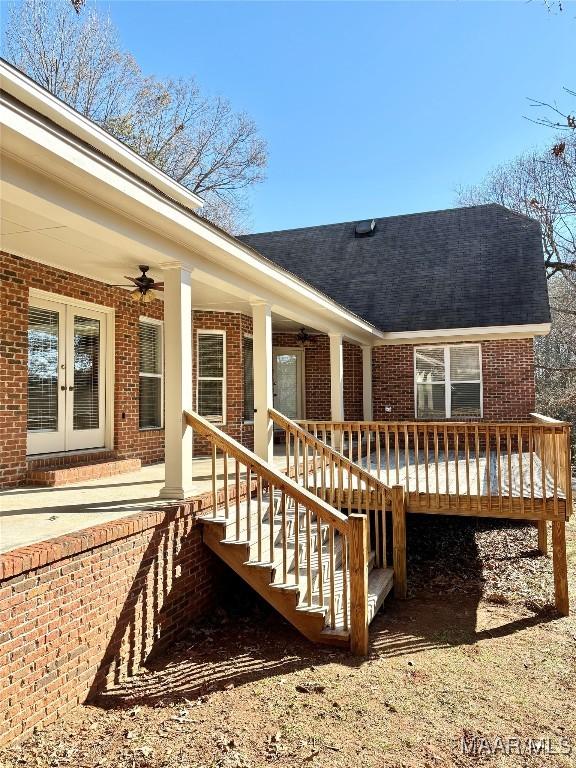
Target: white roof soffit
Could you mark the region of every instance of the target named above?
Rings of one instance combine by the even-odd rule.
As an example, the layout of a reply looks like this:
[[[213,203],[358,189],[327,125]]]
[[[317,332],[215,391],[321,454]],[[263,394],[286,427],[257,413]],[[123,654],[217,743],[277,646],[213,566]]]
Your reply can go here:
[[[417,331],[395,332],[384,332],[381,339],[375,342],[375,346],[407,344],[427,344],[495,339],[528,338],[547,335],[550,331],[551,323],[541,323],[539,324],[516,325],[445,329],[434,329]]]
[[[5,188],[19,186],[22,201],[50,206],[57,196],[72,227],[82,205],[89,213],[90,227],[100,227],[101,237],[106,238],[105,227],[109,228],[128,245],[130,238],[157,254],[156,263],[178,262],[197,271],[197,277],[229,290],[232,285],[243,297],[270,302],[277,313],[324,331],[338,333],[355,342],[370,344],[383,337],[383,333],[330,298],[191,211],[191,205],[177,201],[174,192],[158,194],[159,183],[141,184],[147,173],[155,175],[188,198],[195,197],[107,134],[12,68],[0,61],[0,67],[4,88],[13,97],[0,100],[3,130],[2,151],[6,156],[3,181]],[[124,163],[111,162],[111,154],[92,149],[93,135],[110,143],[118,151],[126,151],[135,169],[127,175]],[[16,166],[28,166],[28,171],[21,174]],[[42,184],[38,183],[38,172],[43,175]],[[10,160],[10,156],[17,159],[16,165]]]
[[[204,203],[199,196],[191,192],[90,120],[79,113],[6,62],[0,58],[0,79],[2,90],[84,142],[138,177],[171,199],[193,210],[200,208]]]

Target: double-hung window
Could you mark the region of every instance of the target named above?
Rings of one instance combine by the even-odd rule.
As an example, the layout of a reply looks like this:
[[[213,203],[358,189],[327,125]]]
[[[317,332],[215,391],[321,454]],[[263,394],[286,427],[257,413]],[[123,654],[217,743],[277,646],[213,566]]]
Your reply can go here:
[[[243,341],[243,381],[244,403],[244,422],[252,422],[254,418],[254,389],[253,366],[253,338],[250,336],[244,336]]]
[[[197,340],[197,409],[199,414],[211,422],[221,424],[225,423],[226,403],[226,362],[225,358],[226,336],[224,331],[198,331]]]
[[[482,407],[481,347],[477,344],[416,347],[415,355],[416,418],[433,419],[469,417],[482,417]]]
[[[139,372],[139,426],[141,430],[162,428],[163,415],[163,362],[162,323],[142,319],[139,324],[139,355],[140,359]]]

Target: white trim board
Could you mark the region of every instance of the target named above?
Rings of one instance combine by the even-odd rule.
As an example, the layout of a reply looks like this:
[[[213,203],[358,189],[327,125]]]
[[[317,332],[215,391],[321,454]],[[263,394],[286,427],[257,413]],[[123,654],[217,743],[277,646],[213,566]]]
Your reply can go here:
[[[405,344],[426,344],[460,342],[473,342],[483,340],[525,338],[530,338],[547,335],[551,328],[550,322],[541,324],[479,327],[470,328],[443,329],[384,333],[384,339],[374,342],[375,347],[381,346]]]

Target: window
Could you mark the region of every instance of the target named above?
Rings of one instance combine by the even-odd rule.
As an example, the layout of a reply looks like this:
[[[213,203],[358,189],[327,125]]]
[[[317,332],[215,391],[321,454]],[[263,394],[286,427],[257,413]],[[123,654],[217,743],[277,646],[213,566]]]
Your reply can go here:
[[[198,331],[198,365],[197,388],[197,409],[199,414],[208,420],[215,423],[224,423],[226,389],[225,384],[225,332]]]
[[[243,378],[244,400],[244,422],[252,422],[254,418],[254,391],[253,368],[253,339],[249,336],[245,336],[243,340]]]
[[[163,400],[162,393],[163,379],[162,324],[143,319],[139,324],[140,377],[139,382],[139,426],[141,430],[162,428]]]
[[[421,347],[415,349],[416,418],[429,419],[482,416],[482,391],[480,349],[480,345],[451,345],[447,346]]]

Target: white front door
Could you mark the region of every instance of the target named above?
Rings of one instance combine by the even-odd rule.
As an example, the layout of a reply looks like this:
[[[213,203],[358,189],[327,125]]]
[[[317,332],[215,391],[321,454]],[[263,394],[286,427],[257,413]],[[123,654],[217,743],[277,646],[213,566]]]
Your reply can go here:
[[[294,420],[304,418],[303,362],[304,357],[302,348],[277,348],[273,349],[273,396],[274,408],[287,417]]]
[[[51,300],[31,298],[28,327],[28,454],[45,453],[101,447],[105,445],[105,404],[106,314]]]

